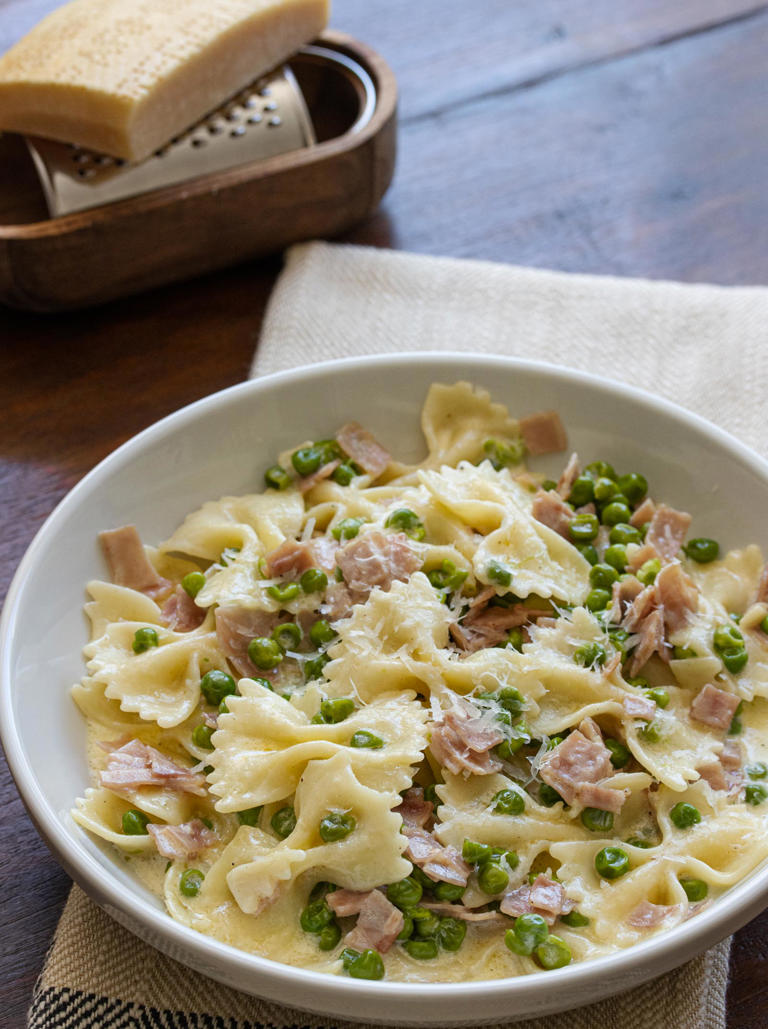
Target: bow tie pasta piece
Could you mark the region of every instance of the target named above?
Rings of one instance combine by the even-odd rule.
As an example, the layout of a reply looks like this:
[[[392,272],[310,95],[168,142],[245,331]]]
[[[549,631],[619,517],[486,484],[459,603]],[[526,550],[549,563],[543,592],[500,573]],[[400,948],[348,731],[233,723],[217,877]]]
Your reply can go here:
[[[155,845],[152,836],[127,834],[123,831],[122,820],[124,814],[136,806],[107,789],[101,788],[87,788],[83,798],[77,798],[75,808],[70,812],[74,821],[100,838],[119,847],[122,851],[134,853],[149,853],[154,851]]]
[[[453,385],[433,384],[429,389],[422,413],[421,423],[429,454],[426,465],[454,465],[461,461],[477,462],[485,457],[483,445],[490,437],[505,442],[522,442],[519,424],[510,414],[503,404],[493,403],[488,392],[463,381]],[[524,449],[520,446],[521,456]]]
[[[412,693],[384,694],[336,724],[313,724],[307,716],[280,697],[251,680],[240,681],[241,696],[228,698],[229,713],[221,717],[209,760],[214,769],[209,776],[210,792],[220,798],[216,805],[218,811],[237,811],[283,799],[294,792],[309,762],[345,755],[357,779],[363,784],[395,794],[411,785],[412,767],[420,761],[426,744],[426,711]],[[354,734],[366,732],[383,742],[375,748],[350,746]]]
[[[697,769],[717,760],[717,755],[721,748],[721,742],[707,727],[687,718],[685,712],[673,708],[657,709],[652,723],[623,716],[623,728],[628,748],[642,765],[658,781],[673,790],[680,791],[699,778]]]
[[[112,622],[129,621],[150,625],[162,625],[162,618],[160,609],[154,600],[139,591],[94,579],[87,584],[87,591],[92,599],[85,604],[85,611],[91,625],[91,639],[95,640],[104,635],[107,628]]]
[[[453,616],[440,599],[424,574],[417,572],[406,582],[394,581],[389,591],[374,590],[366,603],[354,606],[350,618],[340,625],[338,640],[331,649],[332,660],[324,669],[329,697],[355,695],[366,704],[384,691],[415,689],[426,693],[425,687],[440,688],[439,650],[448,645],[448,628]]]
[[[226,496],[217,501],[210,501],[186,517],[179,529],[162,545],[161,550],[166,553],[179,553],[214,562],[218,561],[223,551],[229,548],[240,548],[255,538],[266,553],[277,548],[287,537],[295,537],[300,532],[304,516],[304,507],[301,495],[292,489],[282,492],[267,492],[263,494],[251,494],[240,497]]]
[[[402,879],[410,873],[412,865],[401,856],[408,840],[400,833],[401,819],[391,810],[399,801],[399,795],[370,789],[357,781],[346,753],[339,753],[326,761],[310,761],[297,787],[294,803],[297,820],[295,828],[288,838],[273,846],[262,845],[246,860],[227,874],[227,883],[241,909],[247,912],[258,912],[282,884],[310,869],[321,879],[329,880],[345,888],[362,891]],[[354,828],[346,836],[333,842],[324,842],[320,834],[321,820],[335,812],[342,812],[354,821]]]
[[[134,635],[143,625],[136,622],[117,622],[109,624],[103,636],[91,642],[84,650],[91,679],[104,684],[106,698],[118,700],[123,711],[138,714],[142,719],[155,722],[162,728],[172,728],[187,720],[196,708],[200,698],[200,679],[207,670],[226,667],[225,661],[218,648],[215,633],[211,631],[210,615],[199,629],[184,633],[178,633],[158,627],[157,632],[159,645],[137,654],[133,650]]]
[[[689,561],[686,570],[700,591],[710,601],[719,604],[728,611],[743,613],[757,594],[759,580],[764,567],[764,560],[760,547],[753,544],[743,549],[729,552],[723,559],[704,564]]]

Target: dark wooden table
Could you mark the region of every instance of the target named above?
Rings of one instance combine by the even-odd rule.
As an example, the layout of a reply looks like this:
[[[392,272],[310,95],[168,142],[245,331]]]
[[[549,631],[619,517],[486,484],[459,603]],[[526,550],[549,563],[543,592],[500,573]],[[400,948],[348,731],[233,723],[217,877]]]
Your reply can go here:
[[[768,284],[768,4],[740,0],[356,0],[334,0],[333,26],[366,41],[389,60],[401,85],[400,152],[397,177],[378,214],[345,237],[348,241],[426,253],[482,258],[574,271],[745,284]],[[0,599],[34,531],[69,488],[117,445],[161,416],[245,377],[280,261],[278,257],[80,313],[43,316],[0,310]],[[0,863],[4,922],[0,940],[0,1026],[19,1027],[70,882],[35,834],[4,764],[0,773]],[[735,935],[727,1009],[729,1029],[764,1029],[768,1021],[768,913]],[[57,0],[0,0],[0,51],[26,31]]]

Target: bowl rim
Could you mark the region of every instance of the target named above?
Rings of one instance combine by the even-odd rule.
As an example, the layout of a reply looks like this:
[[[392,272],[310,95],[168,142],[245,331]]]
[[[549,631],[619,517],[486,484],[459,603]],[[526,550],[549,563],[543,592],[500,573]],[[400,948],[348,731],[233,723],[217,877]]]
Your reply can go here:
[[[49,804],[23,754],[22,740],[13,718],[11,648],[24,583],[46,539],[79,503],[81,496],[117,472],[138,452],[194,421],[199,415],[224,408],[244,394],[258,395],[279,386],[382,366],[434,368],[436,382],[442,366],[471,365],[481,369],[534,374],[565,384],[574,383],[629,400],[689,426],[748,467],[768,486],[768,462],[725,430],[692,411],[640,388],[565,366],[492,354],[474,354],[458,351],[421,351],[341,358],[259,376],[209,394],[161,418],[125,441],[90,470],[57,504],[32,539],[11,582],[0,619],[0,737],[16,786],[35,827],[57,860],[85,891],[133,932],[138,921],[157,947],[173,947],[177,960],[179,951],[193,951],[199,966],[224,963],[240,972],[256,972],[293,988],[304,986],[331,994],[375,999],[395,993],[412,1000],[439,994],[441,1001],[492,997],[522,1001],[532,999],[544,982],[551,982],[552,971],[539,971],[514,977],[456,982],[418,982],[358,980],[303,968],[253,954],[200,933],[172,919],[165,910],[147,905],[141,898],[137,913],[135,897],[119,888],[118,882],[77,839]],[[768,867],[758,867],[698,916],[624,949],[558,969],[557,984],[566,996],[569,988],[604,976],[615,984],[608,990],[602,988],[595,999],[659,975],[717,942],[747,922],[768,902]],[[648,970],[644,977],[637,977],[637,968],[647,960]]]

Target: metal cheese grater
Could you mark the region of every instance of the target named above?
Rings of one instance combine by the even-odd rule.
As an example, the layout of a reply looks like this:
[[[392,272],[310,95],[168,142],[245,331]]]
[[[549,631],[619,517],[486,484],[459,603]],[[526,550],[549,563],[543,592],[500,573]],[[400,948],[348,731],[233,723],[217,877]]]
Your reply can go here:
[[[76,146],[38,138],[28,138],[26,142],[37,170],[51,217],[58,217],[131,197],[189,180],[313,145],[315,141],[314,131],[303,95],[290,68],[286,66],[257,81],[143,162],[132,164]]]

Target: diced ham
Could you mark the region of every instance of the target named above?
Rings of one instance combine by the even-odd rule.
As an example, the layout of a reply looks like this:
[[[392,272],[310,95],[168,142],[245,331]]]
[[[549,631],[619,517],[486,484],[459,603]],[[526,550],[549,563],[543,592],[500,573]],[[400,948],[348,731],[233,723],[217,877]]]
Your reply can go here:
[[[664,623],[668,633],[674,633],[687,624],[690,618],[698,609],[699,593],[694,583],[683,571],[681,565],[676,561],[663,566],[655,579],[656,601],[663,610]]]
[[[762,570],[758,583],[755,599],[755,603],[768,603],[768,563],[767,561]]]
[[[349,590],[344,582],[331,582],[327,589],[319,611],[330,621],[335,622],[350,615],[352,606],[365,600],[368,594],[354,593]]]
[[[423,788],[419,787],[412,787],[406,791],[400,805],[394,809],[395,813],[400,815],[404,823],[421,828],[425,827],[432,819],[434,806],[432,802],[425,800]]]
[[[566,896],[563,886],[544,875],[539,875],[532,885],[525,885],[509,891],[505,894],[500,903],[500,911],[508,916],[515,917],[531,913],[539,914],[551,926],[559,915],[569,913],[574,907],[573,901]]]
[[[589,807],[618,814],[622,808],[627,796],[627,791],[607,787],[599,784],[583,783],[577,789],[579,803],[584,807]]]
[[[361,904],[356,925],[346,936],[344,941],[345,945],[359,951],[370,949],[385,953],[389,950],[404,926],[404,917],[401,911],[391,903],[382,891],[377,889],[369,892]],[[333,894],[328,894],[329,901]]]
[[[597,514],[597,506],[592,502],[591,502],[578,506],[575,510],[576,514]]]
[[[635,527],[639,527],[651,521],[656,510],[656,506],[652,498],[646,497],[633,513],[630,519],[630,524]]]
[[[298,481],[298,487],[299,491],[302,495],[308,492],[320,482],[329,478],[341,463],[341,459],[335,459],[323,465],[316,471],[309,475],[301,477]]]
[[[497,594],[496,588],[490,585],[485,587],[477,593],[475,597],[471,598],[469,602],[469,606],[471,610],[481,611],[486,608],[488,604]]]
[[[387,450],[381,446],[371,433],[356,422],[351,422],[344,425],[336,434],[336,438],[342,449],[352,460],[356,464],[375,479],[385,470],[391,460],[391,456]]]
[[[174,591],[165,602],[161,611],[162,617],[165,623],[171,630],[179,632],[188,632],[198,628],[205,618],[207,609],[198,606],[182,586],[178,585]]]
[[[559,793],[567,804],[571,805],[580,800],[579,787],[583,784],[595,784],[613,774],[613,767],[610,760],[610,753],[603,743],[588,739],[577,729],[542,758],[539,769],[540,778]]]
[[[509,924],[500,913],[494,910],[474,911],[461,904],[444,902],[432,902],[422,900],[419,906],[423,907],[442,917],[450,917],[470,923],[483,923],[491,927],[499,927]]]
[[[269,637],[280,620],[277,615],[262,610],[231,605],[226,605],[215,608],[215,619],[217,639],[222,651],[240,676],[253,677],[269,677],[271,673],[256,668],[248,657],[248,646],[252,639],[259,637]]]
[[[693,700],[690,710],[691,717],[697,721],[717,729],[725,730],[729,728],[740,701],[738,696],[719,689],[708,683],[702,689]]]
[[[630,667],[630,676],[635,677],[654,653],[658,653],[661,657],[666,657],[663,612],[657,608],[646,615],[636,630],[639,640],[633,652]]]
[[[425,830],[405,823],[402,831],[409,841],[405,852],[408,858],[433,880],[447,882],[454,885],[466,886],[471,869],[455,848],[443,846],[429,833]]]
[[[602,733],[598,724],[591,717],[587,716],[579,724],[578,729],[586,739],[594,743],[602,744],[603,740]]]
[[[627,716],[631,718],[637,718],[651,721],[656,713],[656,702],[650,698],[634,695],[626,695],[623,700],[623,708]]]
[[[490,755],[490,750],[504,739],[503,734],[490,712],[482,714],[466,701],[457,702],[444,715],[442,720],[432,725],[430,747],[433,755],[440,765],[454,774],[466,774],[487,775],[502,768],[501,763]]]
[[[171,583],[158,574],[148,559],[136,527],[131,524],[120,528],[99,533],[99,538],[103,553],[108,564],[112,581],[116,585],[138,590],[155,599],[171,588]]]
[[[454,623],[448,628],[452,636],[462,650],[469,654],[504,641],[512,628],[519,627],[537,618],[551,616],[551,609],[531,609],[521,603],[508,607],[485,607],[481,609],[471,609],[460,623]]]
[[[715,759],[707,763],[696,768],[702,779],[708,783],[713,790],[721,791],[725,791],[729,788],[729,784],[726,778],[723,766],[720,760]]]
[[[338,548],[338,542],[330,536],[321,535],[306,541],[287,539],[266,557],[266,568],[268,577],[285,577],[296,578],[309,569],[316,567],[331,573],[335,567],[335,555]]]
[[[531,512],[532,516],[538,521],[570,541],[569,527],[574,514],[572,508],[554,491],[539,490],[534,497]]]
[[[661,504],[654,513],[650,522],[645,542],[654,546],[663,560],[668,561],[676,558],[683,544],[691,522],[691,515]]]
[[[579,458],[575,451],[571,456],[557,483],[557,493],[566,501],[569,497],[574,483],[579,475]]]
[[[342,572],[346,585],[352,593],[359,593],[365,596],[376,586],[387,592],[394,581],[407,581],[413,573],[421,567],[422,561],[409,544],[408,537],[403,533],[385,533],[375,529],[355,537],[336,552],[336,561]]]
[[[649,929],[657,927],[670,917],[678,913],[680,909],[679,905],[658,905],[644,900],[631,911],[626,920],[627,924],[637,928]]]
[[[371,891],[357,891],[343,888],[327,893],[325,899],[327,904],[338,917],[349,917],[359,913],[366,899]]]
[[[166,755],[137,739],[133,740],[110,752],[105,769],[100,772],[101,786],[116,792],[131,790],[144,786],[158,786],[181,792],[202,796],[206,795],[205,778],[204,776],[178,764]]]
[[[563,451],[567,444],[567,434],[558,413],[552,410],[535,413],[520,420],[519,427],[528,451],[532,455],[538,455]]]
[[[627,567],[628,571],[634,573],[638,571],[647,561],[657,559],[661,560],[661,556],[654,545],[649,542],[645,542],[632,551],[628,557]]]
[[[170,860],[183,860],[195,857],[218,841],[216,834],[211,830],[199,819],[195,819],[189,822],[178,825],[163,825],[151,823],[147,825],[147,832],[153,837],[159,854]]]
[[[609,620],[613,623],[617,624],[622,622],[640,593],[643,591],[643,585],[633,576],[627,576],[613,583],[612,592],[612,603],[609,612]]]
[[[655,605],[655,587],[651,585],[645,587],[637,594],[626,612],[621,624],[628,632],[636,632],[644,620],[652,611]]]
[[[719,755],[719,759],[724,769],[731,771],[734,770],[741,770],[743,762],[743,758],[742,747],[738,740],[730,739],[725,741]]]

